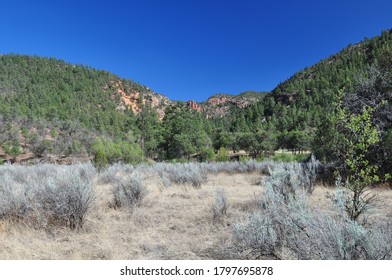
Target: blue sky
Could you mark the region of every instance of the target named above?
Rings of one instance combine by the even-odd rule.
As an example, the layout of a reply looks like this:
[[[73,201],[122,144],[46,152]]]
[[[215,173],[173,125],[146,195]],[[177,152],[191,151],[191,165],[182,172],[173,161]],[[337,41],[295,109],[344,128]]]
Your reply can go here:
[[[88,65],[98,69],[106,70],[141,83],[170,98],[185,101],[191,99],[201,101],[216,93],[229,93],[236,94],[246,90],[269,91],[296,72],[321,60],[339,51],[348,45],[380,34],[382,30],[392,28],[392,0],[353,1],[333,0],[324,1],[310,0],[235,0],[166,0],[158,1],[154,0],[66,1],[31,1],[13,0],[0,2],[0,54],[17,53],[59,58],[71,63]]]

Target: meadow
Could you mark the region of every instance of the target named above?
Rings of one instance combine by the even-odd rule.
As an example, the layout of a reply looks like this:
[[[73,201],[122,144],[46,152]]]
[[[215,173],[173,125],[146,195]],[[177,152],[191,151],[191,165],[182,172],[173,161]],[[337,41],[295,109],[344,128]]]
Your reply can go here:
[[[92,164],[16,166],[8,165],[0,166],[0,259],[221,259],[392,259],[392,228],[390,222],[392,215],[392,191],[385,187],[369,188],[368,193],[375,196],[367,210],[357,222],[350,219],[345,208],[351,196],[346,189],[325,185],[316,178],[320,164],[314,161],[308,163],[248,162],[198,163],[158,163],[151,165],[131,165],[115,164],[99,172]]]

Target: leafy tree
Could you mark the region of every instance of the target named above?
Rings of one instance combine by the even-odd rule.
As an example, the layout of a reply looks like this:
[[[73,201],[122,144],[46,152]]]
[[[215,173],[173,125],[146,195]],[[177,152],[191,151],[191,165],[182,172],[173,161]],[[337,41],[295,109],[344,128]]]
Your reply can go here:
[[[288,149],[292,151],[294,153],[304,151],[309,149],[310,148],[310,144],[311,134],[304,131],[294,130],[292,131],[287,131],[283,132],[280,136],[280,144],[282,148]]]
[[[380,141],[378,128],[372,122],[372,116],[374,109],[364,105],[361,113],[353,114],[349,113],[346,108],[339,102],[337,106],[336,118],[338,127],[337,128],[340,134],[339,141],[342,141],[342,149],[339,153],[343,163],[343,185],[353,193],[346,203],[346,209],[351,219],[356,221],[361,214],[366,210],[372,198],[367,196],[366,191],[367,187],[379,181],[378,170],[378,166],[369,162],[369,153],[371,146],[376,144]]]

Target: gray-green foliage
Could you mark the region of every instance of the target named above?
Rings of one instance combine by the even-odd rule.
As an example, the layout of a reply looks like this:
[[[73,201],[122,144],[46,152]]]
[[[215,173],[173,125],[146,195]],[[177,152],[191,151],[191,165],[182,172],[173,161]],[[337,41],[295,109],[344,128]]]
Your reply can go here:
[[[35,227],[45,227],[49,225],[69,226],[72,230],[83,227],[86,216],[94,201],[93,184],[95,173],[95,168],[90,164],[78,164],[67,166],[57,166],[45,164],[41,165],[25,167],[26,166],[2,166],[0,169],[0,218],[22,221]]]
[[[225,173],[229,174],[242,173],[247,173],[258,172],[264,174],[268,174],[269,170],[272,165],[273,164],[267,161],[262,162],[258,162],[254,160],[248,160],[250,161],[240,162],[236,161],[224,162],[206,163],[202,163],[201,166],[209,172],[214,173]]]
[[[135,169],[134,165],[120,163],[116,163],[109,166],[105,169],[99,174],[99,183],[102,184],[113,184],[120,177],[124,175],[131,174]]]
[[[313,192],[316,179],[318,171],[321,165],[315,158],[312,154],[310,161],[305,163],[298,163],[294,162],[288,163],[278,163],[272,164],[268,167],[271,173],[267,179],[266,184],[271,186],[275,191],[280,193],[284,196],[295,195],[297,189],[304,190],[309,193]]]
[[[147,193],[147,189],[143,184],[139,176],[135,175],[127,175],[117,179],[114,183],[113,191],[113,201],[112,206],[116,208],[120,208],[124,207],[130,209],[131,209],[135,206],[139,205]]]
[[[161,178],[162,184],[166,187],[173,185],[186,185],[188,184],[198,188],[207,181],[209,173],[225,173],[229,174],[242,173],[250,173],[257,172],[263,174],[268,174],[273,164],[269,162],[259,162],[252,160],[244,162],[236,162],[186,163],[158,163],[151,165],[142,165],[140,164],[135,166],[127,164],[121,164],[119,163],[111,165],[105,169],[100,173],[99,182],[103,184],[113,184],[122,177],[137,171],[140,175],[152,176],[157,175]]]
[[[161,164],[157,164],[152,167],[166,183],[166,186],[168,182],[175,184],[190,184],[194,187],[199,188],[207,179],[207,170],[203,167],[205,166],[200,164],[194,163],[185,163],[167,164],[163,163]]]
[[[339,188],[335,202],[335,207],[329,210],[311,208],[308,201],[309,179],[304,177],[303,165],[297,164],[283,164],[271,170],[271,176],[265,180],[265,192],[261,198],[259,210],[252,214],[248,222],[235,227],[235,238],[237,246],[243,251],[253,252],[253,257],[260,257],[282,259],[286,258],[307,259],[392,259],[392,249],[391,245],[392,237],[390,233],[392,229],[391,223],[384,221],[374,222],[369,225],[360,224],[349,217],[344,209],[345,197]]]
[[[227,214],[228,202],[226,193],[224,189],[220,188],[215,191],[215,200],[212,209],[213,217],[213,221],[219,222],[223,220],[223,219]]]

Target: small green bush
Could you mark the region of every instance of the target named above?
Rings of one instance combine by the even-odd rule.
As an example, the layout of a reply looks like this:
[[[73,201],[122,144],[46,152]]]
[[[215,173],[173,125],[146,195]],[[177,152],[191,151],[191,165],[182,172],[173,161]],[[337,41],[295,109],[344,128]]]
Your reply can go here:
[[[95,167],[99,170],[101,170],[107,167],[109,163],[108,159],[104,150],[100,149],[95,152],[94,161]]]
[[[215,152],[213,148],[209,147],[204,147],[201,149],[200,158],[201,156],[201,161],[204,162],[214,161],[216,156],[215,157]]]
[[[295,161],[294,155],[291,153],[276,153],[272,158],[273,161],[280,162],[291,162]]]
[[[223,147],[221,147],[218,151],[217,155],[216,156],[216,161],[221,162],[229,161],[229,154],[228,150]]]
[[[273,161],[280,162],[303,162],[309,159],[309,154],[297,154],[282,152],[284,153],[276,153],[272,158]]]

